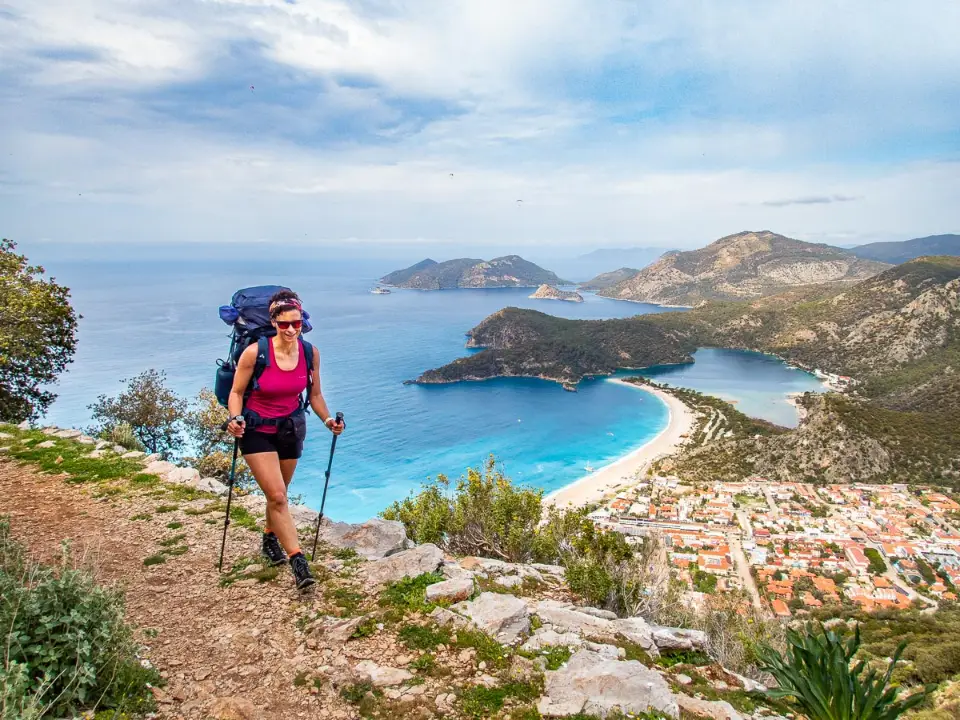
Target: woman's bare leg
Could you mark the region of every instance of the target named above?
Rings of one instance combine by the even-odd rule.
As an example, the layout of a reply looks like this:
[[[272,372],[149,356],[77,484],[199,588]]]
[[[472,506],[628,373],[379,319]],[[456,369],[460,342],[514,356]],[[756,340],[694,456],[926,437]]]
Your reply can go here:
[[[298,463],[298,459],[287,459],[279,461],[282,476],[287,489],[291,482]]]
[[[296,529],[288,509],[287,490],[277,453],[271,452],[247,454],[245,458],[260,488],[266,497],[267,502],[266,517],[267,526],[277,537],[284,550],[290,555],[300,550]]]

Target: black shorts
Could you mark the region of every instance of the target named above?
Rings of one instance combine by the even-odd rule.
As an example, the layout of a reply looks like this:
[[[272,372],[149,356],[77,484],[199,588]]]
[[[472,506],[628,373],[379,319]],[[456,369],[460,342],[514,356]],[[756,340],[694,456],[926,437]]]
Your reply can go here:
[[[281,437],[279,433],[266,433],[255,430],[247,429],[240,441],[240,450],[243,455],[271,452],[276,452],[280,460],[298,459],[302,456],[303,446],[303,441],[289,435]]]

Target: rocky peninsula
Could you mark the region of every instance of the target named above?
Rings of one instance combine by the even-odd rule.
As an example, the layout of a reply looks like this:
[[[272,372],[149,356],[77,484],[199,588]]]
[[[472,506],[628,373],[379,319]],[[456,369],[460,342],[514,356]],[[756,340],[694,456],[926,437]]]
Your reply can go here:
[[[575,302],[584,302],[583,298],[577,291],[564,291],[548,284],[541,284],[537,290],[529,296],[532,299],[542,299],[557,300]]]

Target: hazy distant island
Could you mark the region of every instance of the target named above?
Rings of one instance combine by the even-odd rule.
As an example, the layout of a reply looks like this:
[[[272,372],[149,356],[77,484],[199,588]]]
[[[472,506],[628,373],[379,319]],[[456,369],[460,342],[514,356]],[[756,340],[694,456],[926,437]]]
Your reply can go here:
[[[746,231],[722,238],[701,249],[682,252],[669,252],[639,272],[599,291],[600,295],[616,299],[691,307],[707,300],[728,300],[758,297],[775,294],[797,286],[826,283],[849,284],[868,278],[886,269],[889,265],[872,260],[860,258],[850,252],[826,245],[803,242],[768,231]]]
[[[407,268],[389,273],[379,280],[384,284],[402,288],[425,290],[438,290],[460,288],[486,288],[537,287],[544,285],[560,285],[571,284],[549,271],[516,255],[507,255],[487,261],[479,259],[463,258],[439,262],[428,258]]]
[[[528,298],[535,299],[543,299],[576,302],[584,302],[583,298],[578,292],[561,290],[548,284],[543,284]]]
[[[623,267],[613,271],[601,273],[589,280],[579,285],[579,289],[587,291],[598,292],[618,284],[638,274],[640,270],[627,267]]]
[[[947,255],[960,256],[960,234],[944,234],[919,238],[898,242],[876,242],[850,248],[849,252],[859,257],[889,263],[898,264],[923,256],[934,256]]]

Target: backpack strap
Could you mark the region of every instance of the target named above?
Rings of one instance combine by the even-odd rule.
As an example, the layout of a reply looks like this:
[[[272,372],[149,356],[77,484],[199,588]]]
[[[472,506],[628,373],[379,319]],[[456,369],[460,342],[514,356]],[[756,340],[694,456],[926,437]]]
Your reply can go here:
[[[250,383],[248,387],[248,393],[259,389],[259,379],[263,373],[270,365],[270,337],[260,337],[257,342],[257,355],[253,372]]]
[[[304,354],[307,372],[307,383],[305,395],[301,397],[301,407],[305,409],[309,406],[309,400],[311,395],[313,383],[314,357],[314,349],[311,343],[305,340],[304,341],[301,336],[300,341]]]

